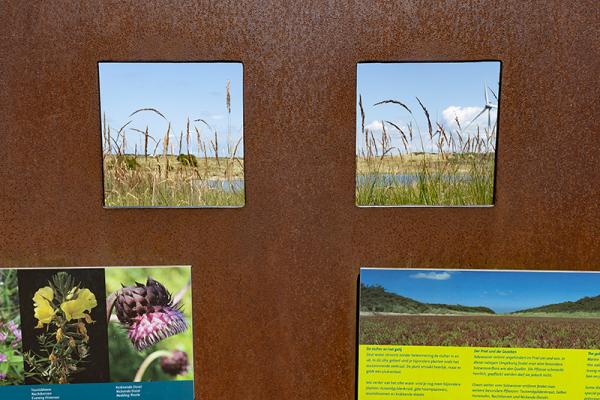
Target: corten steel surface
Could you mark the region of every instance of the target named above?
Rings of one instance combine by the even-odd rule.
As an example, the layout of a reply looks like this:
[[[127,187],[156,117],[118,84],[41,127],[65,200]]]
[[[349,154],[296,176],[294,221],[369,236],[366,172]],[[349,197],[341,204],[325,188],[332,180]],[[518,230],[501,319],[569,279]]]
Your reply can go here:
[[[0,87],[0,263],[5,266],[49,266],[193,264],[196,389],[202,399],[353,399],[355,386],[356,283],[360,265],[376,266],[561,269],[600,269],[600,135],[597,119],[599,60],[599,7],[596,1],[487,1],[287,2],[253,0],[245,2],[39,2],[3,1],[0,5]],[[241,209],[103,209],[97,69],[97,60],[231,60],[244,62],[246,206]],[[355,69],[360,60],[414,60],[501,59],[503,63],[496,201],[494,208],[401,208],[361,209],[354,206],[355,142]]]

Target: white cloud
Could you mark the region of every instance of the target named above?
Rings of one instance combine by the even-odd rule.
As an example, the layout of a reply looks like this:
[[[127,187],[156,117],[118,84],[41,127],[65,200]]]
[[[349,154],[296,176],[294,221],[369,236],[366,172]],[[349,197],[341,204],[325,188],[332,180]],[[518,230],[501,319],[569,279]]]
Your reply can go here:
[[[510,296],[512,294],[512,290],[502,291],[504,290],[496,290],[496,293],[500,296]]]
[[[483,109],[483,107],[471,106],[455,106],[453,105],[446,108],[441,112],[445,122],[453,128],[457,128],[456,119],[458,117],[459,122],[464,129]],[[477,119],[477,124],[471,125],[474,126],[478,124],[481,126],[487,126],[487,113],[485,113]],[[495,124],[497,109],[491,109],[491,118],[492,124]]]
[[[382,130],[382,122],[378,120],[374,120],[366,125],[365,128],[372,132],[381,132]]]
[[[470,122],[478,113],[482,111],[483,107],[469,106],[464,107],[460,106],[450,106],[442,111],[442,115],[446,123],[453,126],[456,126],[456,119],[457,117],[462,126],[464,126]]]
[[[451,274],[447,272],[431,272],[423,273],[425,272],[421,272],[416,274],[410,275],[411,278],[416,279],[421,279],[438,280],[440,281],[447,280],[451,278]]]
[[[372,132],[383,132],[383,124],[381,120],[373,120],[364,127]],[[404,122],[400,120],[391,120],[391,122],[402,129],[406,133],[408,132],[408,128]],[[393,136],[397,136],[398,132],[393,126],[392,127],[388,121],[385,125],[387,132]]]

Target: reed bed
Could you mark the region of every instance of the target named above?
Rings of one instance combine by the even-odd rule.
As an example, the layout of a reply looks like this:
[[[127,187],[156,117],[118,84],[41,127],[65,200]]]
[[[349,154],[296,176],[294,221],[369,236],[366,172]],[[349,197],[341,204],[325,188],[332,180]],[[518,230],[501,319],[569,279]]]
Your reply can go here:
[[[449,129],[439,122],[433,122],[425,105],[417,98],[419,105],[427,123],[427,127],[420,128],[412,111],[404,102],[392,99],[379,102],[374,106],[396,106],[411,116],[411,122],[402,127],[388,120],[381,120],[381,130],[371,130],[365,127],[365,113],[361,97],[359,97],[359,108],[361,120],[361,130],[363,146],[357,151],[356,204],[360,206],[444,205],[448,206],[493,205],[496,134],[496,126],[486,129],[474,128],[467,133],[461,126],[461,121],[456,120],[457,129]],[[395,146],[391,143],[401,143]]]
[[[230,86],[227,82],[226,106],[228,119],[227,138],[226,143],[219,143],[219,132],[203,119],[192,120],[188,118],[185,124],[185,131],[173,132],[171,123],[160,110],[153,108],[141,108],[132,112],[129,120],[117,129],[108,125],[105,113],[102,119],[105,206],[110,207],[162,207],[239,207],[245,204],[244,187],[244,160],[240,155],[242,143],[242,138],[232,141],[230,117],[231,111]],[[163,119],[167,128],[162,132],[153,132],[148,125],[143,128],[133,126],[133,117],[140,113],[152,113]],[[127,152],[128,147],[126,135],[127,130],[141,135],[140,147],[136,144],[133,152]]]

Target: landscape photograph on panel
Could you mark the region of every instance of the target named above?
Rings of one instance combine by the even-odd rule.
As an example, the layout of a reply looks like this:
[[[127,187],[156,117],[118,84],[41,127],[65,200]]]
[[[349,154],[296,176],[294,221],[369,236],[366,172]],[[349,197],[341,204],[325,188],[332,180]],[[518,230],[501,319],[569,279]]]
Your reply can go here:
[[[600,349],[600,272],[558,272],[544,271],[389,269],[362,268],[360,279],[360,343],[380,345],[457,346],[575,349]]]
[[[80,399],[84,394],[90,399],[125,398],[138,398],[148,400],[161,400],[172,397],[192,400],[194,390],[191,275],[190,266],[147,267],[32,268],[0,269],[0,398],[19,400],[38,398]]]
[[[105,207],[241,207],[245,205],[243,126],[243,67],[241,63],[227,62],[99,62],[100,119],[102,142]]]
[[[425,400],[520,399],[548,399],[546,400],[600,399],[600,273],[587,271],[466,270],[362,268],[360,274],[358,356],[358,400],[381,400],[391,398],[417,398]]]
[[[498,130],[498,110],[500,102],[501,61],[474,61],[470,62],[366,62],[357,64],[356,143],[356,206],[489,206],[494,204],[495,165]]]

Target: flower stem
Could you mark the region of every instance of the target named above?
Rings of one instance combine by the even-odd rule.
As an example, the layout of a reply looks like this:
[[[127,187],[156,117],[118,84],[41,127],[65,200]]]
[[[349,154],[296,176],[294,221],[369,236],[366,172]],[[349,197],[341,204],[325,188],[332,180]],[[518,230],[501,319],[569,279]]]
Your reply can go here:
[[[144,374],[151,363],[156,359],[162,357],[166,357],[171,355],[170,351],[163,350],[159,350],[154,352],[147,356],[138,369],[134,378],[134,382],[141,382]]]
[[[106,309],[107,318],[107,322],[110,322],[110,319],[112,311],[114,307],[117,295],[117,294],[116,290],[115,292],[108,296],[106,301],[107,305],[107,311]]]

